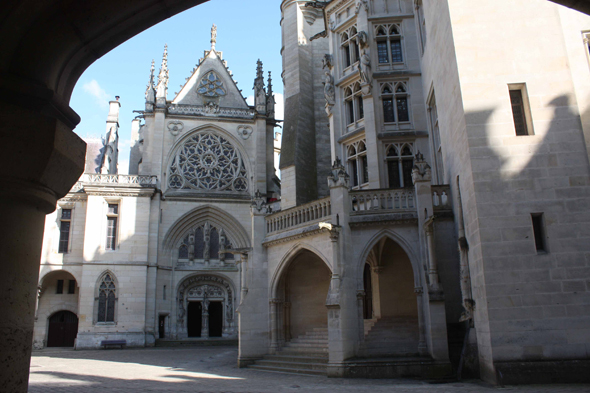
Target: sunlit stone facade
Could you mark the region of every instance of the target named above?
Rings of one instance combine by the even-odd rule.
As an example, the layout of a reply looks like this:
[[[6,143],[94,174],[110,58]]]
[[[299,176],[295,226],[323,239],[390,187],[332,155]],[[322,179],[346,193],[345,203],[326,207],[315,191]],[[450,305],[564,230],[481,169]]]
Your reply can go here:
[[[212,45],[174,99],[167,100],[168,67],[166,51],[157,79],[153,66],[142,120],[134,121],[129,175],[116,175],[116,101],[111,102],[110,133],[90,161],[96,163],[47,218],[34,345],[47,346],[52,323],[73,323],[69,312],[77,316],[76,348],[97,348],[103,340],[125,339],[128,345],[154,345],[156,340],[239,339],[238,365],[348,377],[445,377],[453,374],[461,362],[464,373],[495,383],[549,381],[556,372],[562,380],[575,380],[576,370],[588,364],[590,286],[588,237],[590,168],[588,163],[590,74],[587,37],[590,18],[542,0],[464,2],[457,0],[343,0],[323,2],[281,1],[285,108],[279,182],[274,171],[274,96],[259,63],[254,84],[255,105],[247,106],[216,46],[216,33],[212,30]]]

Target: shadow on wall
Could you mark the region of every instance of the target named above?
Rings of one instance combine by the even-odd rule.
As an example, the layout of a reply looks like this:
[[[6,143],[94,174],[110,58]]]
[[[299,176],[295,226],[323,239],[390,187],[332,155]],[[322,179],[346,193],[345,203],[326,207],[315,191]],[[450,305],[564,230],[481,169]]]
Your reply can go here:
[[[590,320],[584,318],[582,310],[590,305],[590,288],[587,284],[590,263],[585,258],[590,252],[590,190],[589,164],[580,118],[567,95],[559,95],[547,104],[554,108],[551,120],[536,119],[533,112],[534,135],[516,136],[513,123],[505,123],[510,131],[501,134],[488,128],[495,109],[467,112],[465,116],[469,140],[473,180],[477,209],[476,213],[466,211],[465,222],[467,226],[476,219],[479,223],[479,237],[484,264],[476,267],[473,248],[469,249],[473,294],[476,303],[475,326],[489,323],[491,343],[480,341],[479,345],[492,345],[494,363],[506,360],[587,359],[586,346],[590,341],[586,333],[590,327]],[[542,214],[541,234],[535,239],[532,216]],[[495,374],[494,370],[488,369],[491,359],[482,359],[482,377]]]

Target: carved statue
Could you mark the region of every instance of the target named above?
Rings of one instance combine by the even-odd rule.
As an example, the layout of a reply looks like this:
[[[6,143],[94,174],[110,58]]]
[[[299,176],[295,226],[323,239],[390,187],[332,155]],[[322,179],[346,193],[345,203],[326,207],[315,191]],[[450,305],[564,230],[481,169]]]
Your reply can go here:
[[[361,54],[359,71],[362,82],[366,84],[371,84],[372,80],[372,71],[370,61],[370,57],[367,50],[363,49]]]
[[[333,106],[335,102],[335,98],[334,79],[329,70],[328,68],[325,72],[324,80],[323,85],[324,83],[324,94],[326,101],[327,105]]]
[[[225,260],[226,254],[225,256],[226,244],[226,237],[225,233],[223,229],[220,229],[219,234],[219,259],[222,264]]]
[[[357,37],[360,48],[368,48],[369,44],[368,36],[366,32],[364,31],[360,31],[359,33],[358,31]]]
[[[323,69],[327,68],[330,70],[331,70],[333,66],[332,61],[332,55],[326,53],[322,59],[322,67]]]
[[[216,25],[214,24],[213,23],[211,30],[211,49],[214,50],[216,45],[217,29]]]
[[[192,229],[189,231],[188,242],[188,257],[190,261],[194,261],[195,255],[195,231],[196,230]]]

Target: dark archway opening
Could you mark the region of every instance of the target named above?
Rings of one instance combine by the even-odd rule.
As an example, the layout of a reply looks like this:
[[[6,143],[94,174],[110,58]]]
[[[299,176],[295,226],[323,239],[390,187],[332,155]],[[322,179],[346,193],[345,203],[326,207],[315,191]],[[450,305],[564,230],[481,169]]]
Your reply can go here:
[[[61,311],[52,315],[49,319],[47,346],[50,347],[74,347],[76,336],[77,338],[78,326],[78,317],[73,313],[69,311]]]
[[[365,264],[363,276],[364,289],[365,295],[363,303],[363,319],[373,319],[373,301],[371,271],[370,264]]]
[[[222,337],[223,325],[223,306],[222,302],[218,301],[210,302],[208,311],[209,313],[209,337]]]
[[[188,337],[201,337],[202,325],[202,302],[189,302],[187,309],[187,327]]]

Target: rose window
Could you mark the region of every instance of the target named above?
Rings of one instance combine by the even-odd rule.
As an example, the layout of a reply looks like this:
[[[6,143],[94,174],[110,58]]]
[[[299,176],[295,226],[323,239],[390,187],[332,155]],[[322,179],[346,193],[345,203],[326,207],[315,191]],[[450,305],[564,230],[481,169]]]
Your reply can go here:
[[[224,96],[226,93],[223,83],[217,75],[217,74],[211,71],[202,78],[199,84],[197,89],[198,93],[206,97],[215,97]]]
[[[173,189],[193,189],[244,192],[248,190],[247,173],[243,160],[239,152],[227,139],[210,132],[201,132],[188,138],[177,151],[172,161],[168,186]]]

